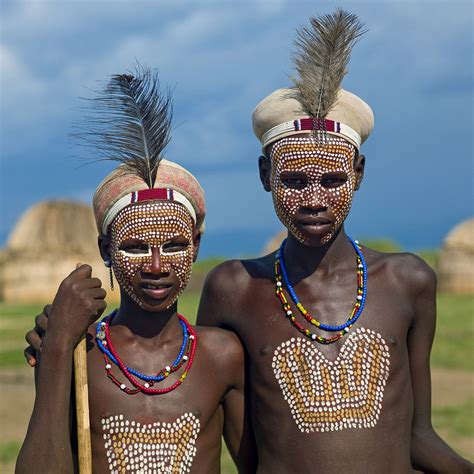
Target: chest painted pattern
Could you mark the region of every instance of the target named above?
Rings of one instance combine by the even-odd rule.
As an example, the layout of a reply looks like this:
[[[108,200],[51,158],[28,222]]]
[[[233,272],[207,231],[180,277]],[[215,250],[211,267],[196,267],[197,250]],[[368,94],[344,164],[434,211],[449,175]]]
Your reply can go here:
[[[300,338],[293,338],[281,344],[275,351],[272,363],[273,371],[298,427],[303,433],[334,431],[350,428],[370,428],[376,425],[381,411],[385,385],[389,374],[390,355],[386,343],[380,335],[368,329],[359,328],[348,336],[336,360],[330,361],[308,340]]]
[[[103,434],[110,472],[115,473],[125,473],[129,472],[179,474],[189,472],[196,453],[195,443],[200,430],[200,422],[192,413],[186,413],[172,423],[155,423],[144,425],[134,421],[125,420],[122,415],[115,415],[102,419]]]

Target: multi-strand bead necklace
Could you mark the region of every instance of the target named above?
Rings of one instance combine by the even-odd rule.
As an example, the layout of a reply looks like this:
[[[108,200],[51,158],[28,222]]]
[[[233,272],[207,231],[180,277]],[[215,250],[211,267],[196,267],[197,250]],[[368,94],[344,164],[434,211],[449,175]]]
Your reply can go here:
[[[132,395],[140,392],[148,394],[164,394],[173,390],[182,384],[190,370],[194,359],[197,339],[195,331],[189,323],[183,316],[178,314],[179,321],[183,329],[183,341],[178,355],[172,364],[163,368],[155,375],[147,375],[126,366],[118,355],[112,343],[110,335],[110,325],[118,310],[116,310],[107,316],[97,325],[96,334],[96,338],[98,345],[104,356],[107,375],[118,387],[126,393]],[[170,374],[175,372],[182,367],[186,363],[184,371],[177,381],[168,387],[158,389],[152,387],[158,382],[165,380]],[[134,388],[127,387],[124,383],[122,383],[112,374],[112,361],[121,371],[133,386]],[[135,377],[144,381],[143,385]]]
[[[352,326],[357,320],[361,314],[365,305],[367,289],[367,266],[358,241],[348,237],[355,250],[357,255],[357,282],[358,286],[357,291],[356,301],[350,316],[344,324],[334,326],[323,323],[312,317],[300,302],[289,280],[284,259],[284,251],[286,238],[282,243],[276,255],[275,266],[276,294],[281,303],[286,315],[294,327],[307,337],[322,344],[330,344],[335,342],[347,334]],[[320,336],[306,328],[297,321],[289,303],[283,292],[283,282],[299,312],[306,318],[309,323],[322,330],[333,332],[338,332],[335,336],[327,338]]]

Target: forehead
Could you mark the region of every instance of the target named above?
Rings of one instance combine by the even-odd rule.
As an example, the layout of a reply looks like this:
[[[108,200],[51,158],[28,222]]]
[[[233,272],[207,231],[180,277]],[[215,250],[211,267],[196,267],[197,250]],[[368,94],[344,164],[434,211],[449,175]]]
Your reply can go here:
[[[283,166],[293,169],[304,168],[308,166],[315,165],[322,168],[327,168],[331,169],[335,166],[348,165],[352,165],[355,154],[355,147],[342,138],[328,135],[326,143],[319,143],[315,138],[306,136],[302,137],[298,136],[284,138],[274,144],[270,152],[270,156],[273,164],[280,168]]]
[[[163,235],[183,235],[188,237],[192,234],[194,225],[190,214],[182,204],[176,202],[164,201],[151,201],[147,202],[133,204],[126,207],[119,212],[111,224],[112,235],[121,239],[136,236],[144,236],[151,237]]]

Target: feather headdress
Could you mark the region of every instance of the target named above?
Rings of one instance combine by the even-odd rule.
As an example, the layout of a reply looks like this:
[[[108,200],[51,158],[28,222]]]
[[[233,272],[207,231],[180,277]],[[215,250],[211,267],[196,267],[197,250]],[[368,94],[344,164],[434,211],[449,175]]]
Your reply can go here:
[[[99,156],[99,160],[113,160],[123,164],[123,169],[138,176],[152,189],[155,182],[158,166],[163,157],[162,153],[171,138],[172,110],[171,94],[169,88],[162,94],[157,72],[141,66],[137,64],[134,74],[113,75],[102,91],[94,98],[90,100],[89,114],[73,135],[81,144],[93,148]]]
[[[336,102],[338,92],[343,78],[346,73],[352,47],[358,39],[365,31],[362,24],[356,15],[338,9],[332,14],[328,14],[319,18],[311,17],[309,27],[304,27],[298,30],[295,42],[297,49],[292,58],[298,77],[292,79],[296,87],[294,97],[301,103],[307,114],[318,122],[324,119]]]

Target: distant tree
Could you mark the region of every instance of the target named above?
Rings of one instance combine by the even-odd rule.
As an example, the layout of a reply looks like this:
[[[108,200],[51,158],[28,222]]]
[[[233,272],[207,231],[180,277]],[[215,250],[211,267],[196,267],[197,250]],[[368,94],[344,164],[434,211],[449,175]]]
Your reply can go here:
[[[398,252],[402,252],[403,248],[399,244],[393,240],[386,238],[372,239],[361,239],[361,243],[365,246],[380,252],[393,253]]]
[[[415,252],[415,253],[429,264],[435,271],[438,263],[440,251],[437,249],[423,249]]]
[[[389,253],[403,252],[404,251],[403,247],[393,240],[388,238],[372,239],[362,239],[361,241],[365,247],[366,246],[377,251]],[[414,253],[424,260],[435,270],[438,261],[439,255],[439,249],[422,249],[414,251]]]

